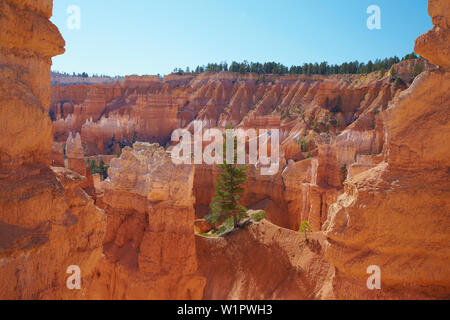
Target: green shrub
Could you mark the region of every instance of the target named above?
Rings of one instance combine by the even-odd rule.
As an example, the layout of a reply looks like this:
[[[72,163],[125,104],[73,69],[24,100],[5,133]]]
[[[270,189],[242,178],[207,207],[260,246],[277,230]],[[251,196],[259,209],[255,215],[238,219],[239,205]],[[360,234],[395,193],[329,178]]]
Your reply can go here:
[[[412,76],[414,78],[418,76],[419,74],[423,72],[423,67],[420,65],[416,64],[413,69]]]
[[[396,87],[398,87],[406,84],[404,82],[401,78],[396,78],[394,83]]]
[[[252,215],[251,218],[256,221],[260,221],[266,218],[266,216],[267,216],[265,211],[263,210],[260,211]]]
[[[390,76],[394,78],[398,77],[397,76],[397,73],[394,67],[392,67],[390,71]]]
[[[318,130],[318,122],[314,122],[313,125],[312,129],[317,132]]]
[[[302,140],[301,143],[301,150],[302,152],[306,152],[308,150],[309,142],[309,141]]]

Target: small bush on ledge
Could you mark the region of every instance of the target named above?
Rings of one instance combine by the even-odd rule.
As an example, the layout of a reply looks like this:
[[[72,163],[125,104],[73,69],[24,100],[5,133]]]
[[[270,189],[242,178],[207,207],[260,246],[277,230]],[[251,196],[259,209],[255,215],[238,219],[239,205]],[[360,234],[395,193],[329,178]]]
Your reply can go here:
[[[267,215],[265,211],[263,210],[260,211],[255,213],[250,217],[253,219],[253,220],[258,222],[266,218]]]

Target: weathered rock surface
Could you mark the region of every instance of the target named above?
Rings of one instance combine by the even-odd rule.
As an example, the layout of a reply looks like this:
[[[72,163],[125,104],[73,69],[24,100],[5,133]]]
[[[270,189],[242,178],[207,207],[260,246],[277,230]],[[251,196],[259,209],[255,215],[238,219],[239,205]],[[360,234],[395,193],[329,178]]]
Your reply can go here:
[[[434,28],[423,35],[416,40],[415,51],[420,55],[427,58],[433,64],[440,66],[448,71],[450,67],[450,2],[443,0],[429,0],[428,7],[428,11],[434,25]]]
[[[82,175],[86,176],[86,165],[84,157],[84,151],[81,140],[80,134],[76,133],[75,137],[72,136],[71,132],[66,142],[66,156],[68,164],[68,168]]]
[[[194,120],[201,120],[205,127],[223,127],[230,123],[242,129],[280,129],[282,154],[280,169],[277,175],[266,177],[261,176],[258,171],[250,169],[248,187],[242,199],[243,204],[252,208],[266,210],[270,221],[282,227],[297,229],[301,220],[310,219],[315,230],[320,230],[327,217],[328,208],[342,190],[342,183],[348,175],[353,176],[371,168],[380,161],[374,158],[372,162],[357,163],[363,155],[379,155],[383,146],[383,128],[378,114],[407,86],[397,87],[387,75],[381,77],[378,72],[366,75],[306,76],[273,76],[273,81],[261,81],[257,75],[252,74],[242,75],[223,72],[216,74],[184,75],[170,75],[161,80],[156,77],[145,77],[132,76],[113,84],[61,86],[55,86],[52,101],[52,109],[58,120],[54,121],[57,141],[65,141],[71,132],[80,132],[87,156],[95,154],[115,154],[119,149],[136,141],[157,142],[166,146],[173,129],[185,127],[192,130]],[[197,217],[202,218],[208,211],[214,191],[214,181],[218,171],[208,165],[197,165],[194,181],[195,208]],[[284,180],[289,179],[288,175],[281,176],[288,162],[299,162],[309,157],[319,157],[314,181],[309,181],[301,187],[292,182],[288,188]],[[399,76],[408,84],[412,81],[411,74],[415,65],[419,64],[427,71],[433,67],[423,60],[413,60],[399,63],[395,67]],[[340,101],[340,112],[332,112]]]
[[[270,81],[261,81],[258,76],[228,73],[168,76],[163,80],[150,76],[130,76],[121,81],[92,85],[54,86],[50,99],[50,57],[64,52],[64,40],[51,22],[52,0],[3,0],[0,6],[0,299],[286,299],[449,298],[450,220],[450,146],[444,143],[450,138],[449,1],[429,0],[429,12],[436,27],[416,41],[416,52],[440,67],[435,68],[423,60],[404,61],[395,66],[398,76],[407,84],[398,86],[386,75],[276,76]],[[206,238],[193,233],[208,230],[203,221],[195,221],[194,205],[198,216],[203,216],[211,199],[217,170],[210,166],[174,166],[163,148],[134,140],[167,142],[172,131],[179,127],[191,128],[193,119],[201,120],[208,127],[276,128],[281,130],[282,152],[279,172],[273,176],[263,176],[251,165],[242,203],[253,209],[266,209],[268,221],[253,224],[222,238]],[[110,159],[109,179],[102,182],[88,174],[86,178],[71,170],[49,166],[64,162],[62,147],[65,141],[68,167],[85,175],[85,155],[113,153],[125,145],[121,157]],[[368,291],[366,270],[371,264],[381,267],[382,290]],[[82,279],[81,291],[66,288],[67,266],[80,266]],[[302,235],[294,231],[303,220],[309,220],[315,232],[306,244]],[[412,69],[418,63],[426,70],[412,82]]]
[[[203,299],[295,299],[320,299],[325,297],[330,298],[329,283],[333,273],[333,268],[324,257],[324,237],[320,233],[310,234],[308,243],[304,242],[304,236],[294,231],[278,227],[265,220],[241,230],[238,230],[222,238],[210,238],[197,235],[196,240],[199,262],[199,272],[207,278]]]
[[[193,192],[194,166],[175,166],[164,149],[155,144],[135,143],[132,149],[126,146],[120,158],[112,159],[108,178],[103,184],[104,195],[102,202],[108,218],[107,232],[104,243],[104,259],[98,267],[97,276],[90,290],[90,298],[99,299],[201,299],[206,279],[197,275],[197,260],[194,236],[194,199]]]
[[[0,6],[0,48],[0,94],[1,98],[0,119],[1,136],[0,141],[0,160],[1,166],[17,166],[27,163],[40,163],[49,165],[52,145],[52,127],[48,114],[50,95],[50,73],[51,57],[64,52],[64,42],[56,27],[48,19],[51,14],[52,2],[47,0],[38,3],[34,1],[1,1]]]
[[[449,172],[450,146],[442,141],[450,139],[449,103],[450,73],[445,69],[450,58],[445,37],[448,33],[449,6],[448,1],[430,1],[429,10],[436,28],[419,38],[417,43],[418,53],[441,65],[440,69],[422,73],[409,88],[398,96],[381,115],[384,129],[383,159],[379,164],[364,172],[351,177],[345,184],[345,192],[330,209],[326,232],[329,244],[326,256],[336,268],[336,276],[333,282],[334,292],[338,298],[413,298],[435,298],[448,299],[450,295],[449,249],[450,235],[450,185]],[[369,291],[366,286],[366,268],[371,265],[378,265],[381,270],[382,290]]]
[[[49,169],[52,158],[53,130],[48,114],[50,99],[50,73],[51,57],[64,52],[64,42],[56,27],[48,20],[51,16],[52,0],[34,1],[29,0],[21,1],[6,0],[0,2],[0,124],[1,131],[0,150],[0,299],[81,299],[86,297],[86,289],[92,275],[92,271],[101,255],[101,247],[106,225],[106,220],[102,211],[95,207],[92,200],[80,187],[85,178],[69,170],[59,168]],[[81,268],[82,290],[70,290],[66,287],[67,269],[72,264]]]

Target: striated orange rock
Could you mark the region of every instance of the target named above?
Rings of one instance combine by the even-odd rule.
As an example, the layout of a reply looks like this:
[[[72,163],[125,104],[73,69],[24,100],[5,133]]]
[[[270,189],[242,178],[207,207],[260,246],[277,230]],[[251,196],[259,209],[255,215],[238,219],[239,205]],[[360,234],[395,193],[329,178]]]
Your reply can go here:
[[[450,30],[449,32],[450,24],[450,2],[443,0],[429,0],[428,7],[428,11],[434,25],[434,28],[418,38],[415,44],[415,51],[420,55],[427,58],[432,63],[448,70],[450,67]]]
[[[215,74],[185,75],[170,75],[161,80],[153,76],[131,76],[112,84],[54,86],[51,111],[55,120],[55,136],[58,141],[66,140],[70,131],[80,132],[90,154],[111,152],[111,145],[123,144],[127,141],[131,146],[133,134],[139,141],[155,142],[166,144],[172,131],[177,128],[188,127],[192,120],[202,120],[206,127],[225,127],[228,123],[245,128],[279,128],[282,132],[282,140],[286,158],[300,160],[305,157],[298,143],[298,137],[302,134],[312,141],[310,150],[314,150],[316,133],[312,130],[314,123],[319,124],[318,129],[333,136],[338,135],[343,128],[362,117],[370,122],[375,118],[367,113],[377,109],[383,109],[404,87],[398,88],[390,81],[389,76],[380,77],[378,71],[368,75],[305,76],[273,76],[273,81],[261,81],[256,74],[242,75],[225,72]],[[420,64],[426,71],[433,67],[424,60],[403,61],[395,66],[399,76],[408,84],[413,80],[411,74],[415,64]],[[342,110],[331,117],[330,112],[336,105],[340,98],[342,102]],[[329,124],[333,117],[340,121],[340,126]],[[122,124],[111,132],[112,122]]]
[[[37,2],[33,1],[1,1],[0,6],[0,45],[1,49],[0,58],[0,92],[1,100],[0,117],[1,137],[0,144],[1,148],[0,159],[1,166],[16,166],[25,163],[40,163],[49,165],[52,145],[52,127],[48,114],[50,94],[50,73],[51,57],[64,52],[64,42],[56,27],[47,19],[51,16],[52,1]]]
[[[102,211],[95,207],[93,201],[80,187],[85,178],[72,171],[61,168],[50,169],[50,162],[55,159],[55,149],[52,149],[53,130],[48,113],[50,101],[50,73],[51,57],[64,52],[64,42],[56,27],[48,20],[51,16],[52,0],[35,1],[29,0],[20,1],[6,0],[0,2],[0,117],[1,121],[0,162],[0,299],[81,299],[86,297],[86,288],[91,278],[93,269],[101,255],[101,246],[106,226],[106,220]],[[72,265],[80,266],[82,282],[81,290],[69,290],[66,286],[67,268]],[[58,165],[61,160],[61,148],[56,159]]]
[[[81,140],[80,134],[78,133],[73,137],[71,132],[66,142],[66,155],[68,164],[68,168],[82,175],[86,176],[86,165],[84,157],[84,152]]]
[[[214,227],[207,223],[205,219],[196,219],[194,222],[194,229],[195,233],[199,233],[200,234],[209,232]]]
[[[194,237],[194,198],[192,193],[194,174],[194,166],[175,166],[164,149],[155,144],[135,143],[132,149],[128,147],[124,149],[120,158],[112,159],[109,171],[109,179],[103,183],[104,195],[102,200],[108,219],[107,232],[104,243],[104,258],[97,270],[97,276],[90,290],[90,298],[113,299],[201,299],[206,279],[197,275],[197,261]]]
[[[82,299],[87,297],[87,286],[102,252],[101,246],[106,226],[106,220],[102,211],[95,207],[93,201],[80,187],[85,178],[69,170],[60,168],[37,170],[26,172],[26,176],[18,180],[18,176],[5,177],[1,178],[0,237],[0,275],[0,299]],[[80,266],[82,281],[81,290],[69,290],[66,286],[67,268],[72,265]]]
[[[422,73],[409,88],[392,101],[389,108],[381,114],[384,128],[383,161],[368,170],[352,176],[345,184],[345,192],[330,209],[326,233],[329,244],[326,255],[328,259],[336,268],[336,276],[333,281],[333,291],[338,298],[388,298],[400,299],[431,298],[448,299],[450,295],[450,275],[448,267],[450,257],[449,240],[450,185],[449,172],[450,146],[442,142],[450,139],[449,103],[450,73],[445,69],[450,57],[446,48],[445,35],[449,33],[448,24],[442,23],[450,18],[448,1],[430,1],[429,6],[435,29],[419,38],[416,46],[418,53],[434,62],[441,63],[442,68]],[[382,290],[369,291],[366,286],[367,275],[366,270],[369,265],[378,265],[381,270]]]
[[[54,142],[52,146],[51,161],[51,165],[57,167],[65,167],[64,145],[64,143],[62,143]]]
[[[264,220],[243,230],[238,230],[222,238],[211,238],[197,235],[196,240],[199,262],[199,272],[207,278],[203,299],[209,300],[224,299],[278,299],[319,299],[323,297],[333,297],[328,288],[328,281],[333,273],[332,267],[324,257],[324,237],[320,233],[310,234],[308,243],[304,243],[304,236],[297,232],[281,228]]]

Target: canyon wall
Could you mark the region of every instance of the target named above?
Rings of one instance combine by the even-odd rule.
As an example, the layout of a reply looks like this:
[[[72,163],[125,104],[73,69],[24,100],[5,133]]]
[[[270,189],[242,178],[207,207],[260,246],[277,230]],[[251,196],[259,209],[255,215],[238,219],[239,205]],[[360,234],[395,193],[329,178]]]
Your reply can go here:
[[[94,268],[101,255],[101,248],[106,222],[103,212],[94,206],[93,200],[79,187],[87,179],[71,171],[61,168],[50,168],[53,140],[53,127],[48,115],[50,100],[50,75],[51,57],[64,52],[64,41],[57,29],[49,20],[52,12],[52,1],[6,0],[0,2],[0,134],[0,299],[80,299],[86,297],[86,286],[79,290],[69,290],[66,286],[66,279],[70,276],[66,272],[69,266],[76,265],[81,269],[82,281],[89,282]]]
[[[120,158],[112,159],[110,163],[109,177],[103,184],[104,193],[101,203],[107,215],[107,228],[103,246],[104,257],[98,266],[96,276],[90,288],[90,298],[101,299],[202,299],[205,279],[197,274],[197,257],[194,236],[194,198],[192,193],[195,166],[175,166],[166,151],[157,144],[135,143],[132,149],[126,146]]]
[[[169,75],[162,80],[156,77],[132,76],[112,84],[92,85],[54,86],[51,108],[54,115],[55,139],[61,143],[71,134],[80,133],[86,156],[117,153],[120,149],[137,141],[157,142],[167,147],[173,130],[184,127],[192,131],[192,120],[200,120],[205,127],[223,127],[230,124],[243,129],[280,129],[281,161],[279,173],[270,177],[262,177],[257,170],[250,169],[246,192],[242,199],[244,205],[254,209],[265,209],[269,220],[282,227],[297,229],[301,221],[308,220],[312,223],[314,230],[320,230],[327,217],[328,208],[342,191],[342,182],[347,178],[371,168],[380,162],[380,156],[383,145],[383,124],[379,114],[412,82],[414,65],[420,65],[425,71],[435,68],[424,60],[407,60],[395,65],[394,69],[404,84],[398,86],[390,75],[377,72],[366,75],[298,76],[283,76],[273,75],[272,79],[266,80],[255,74],[239,74],[227,72],[208,74]],[[214,194],[214,183],[217,173],[214,167],[206,165],[197,165],[194,181],[195,209],[198,219],[209,212],[209,205]],[[315,174],[298,184],[290,176],[297,167]],[[314,158],[319,162],[310,162],[309,157]]]
[[[450,147],[445,143],[450,136],[449,116],[450,68],[449,39],[450,3],[443,0],[429,0],[429,11],[435,27],[416,41],[416,51],[439,67],[422,60],[403,61],[394,67],[404,84],[397,85],[389,75],[277,76],[265,81],[256,75],[226,73],[191,75],[170,75],[165,78],[130,76],[115,83],[50,87],[51,57],[64,52],[64,40],[51,22],[52,0],[4,0],[0,4],[0,299],[200,299],[443,298],[450,298],[449,247],[450,185],[449,181]],[[268,221],[259,222],[220,238],[208,238],[194,234],[194,219],[207,213],[217,171],[213,166],[175,166],[163,147],[135,140],[166,143],[172,131],[179,127],[191,128],[193,119],[200,120],[208,127],[276,128],[281,130],[282,149],[279,173],[273,176],[261,176],[256,167],[250,167],[242,203],[251,208],[267,210]],[[85,171],[85,156],[114,153],[120,148],[123,154],[110,160],[109,177],[93,190],[94,178]],[[370,264],[381,267],[382,290],[369,291],[366,286],[367,268]],[[79,266],[82,279],[81,290],[69,290],[66,285],[69,266]],[[315,232],[307,243],[296,230],[303,220],[308,220]],[[415,79],[411,73],[417,63],[426,70]],[[67,168],[50,167],[64,164],[63,144],[66,144]]]
[[[416,41],[416,52],[438,65],[438,69],[422,73],[407,90],[398,95],[381,114],[383,125],[384,143],[381,161],[372,168],[350,178],[345,184],[345,192],[330,209],[326,229],[329,246],[326,253],[327,259],[336,267],[336,276],[333,281],[334,292],[338,298],[435,298],[448,299],[450,295],[450,273],[448,268],[450,256],[449,241],[450,184],[449,175],[450,146],[446,142],[450,137],[449,113],[450,109],[449,34],[450,2],[435,0],[429,2],[429,12],[435,26],[433,30],[422,36]],[[378,265],[381,270],[382,290],[368,290],[366,286],[367,275],[366,270],[369,265]]]

